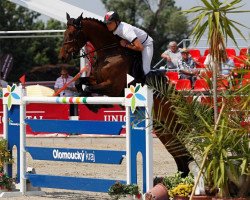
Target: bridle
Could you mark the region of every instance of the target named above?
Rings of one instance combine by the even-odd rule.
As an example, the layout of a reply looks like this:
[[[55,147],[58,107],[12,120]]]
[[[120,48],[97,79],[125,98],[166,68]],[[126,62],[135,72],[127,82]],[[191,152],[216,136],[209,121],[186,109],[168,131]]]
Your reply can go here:
[[[63,45],[72,44],[70,43],[74,44],[74,48],[73,47],[74,52],[72,52],[72,57],[75,58],[76,56],[76,52],[79,52],[81,48],[81,45],[79,43],[79,37],[81,30],[82,32],[82,27],[80,22],[78,26],[75,22],[74,24],[75,20],[76,19],[70,18],[72,19],[69,19],[67,23],[67,27],[73,26],[76,30],[77,31],[73,33],[73,39],[72,39],[68,41],[64,41],[63,44]],[[84,39],[83,42],[86,43],[87,41],[87,39],[84,35]],[[76,46],[78,47],[75,48],[75,46]]]

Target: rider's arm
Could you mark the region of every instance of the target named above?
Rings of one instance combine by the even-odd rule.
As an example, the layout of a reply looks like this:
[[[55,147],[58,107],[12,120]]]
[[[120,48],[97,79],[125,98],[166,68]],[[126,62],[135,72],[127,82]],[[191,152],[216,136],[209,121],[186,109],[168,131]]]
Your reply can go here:
[[[139,39],[135,39],[132,43],[129,43],[124,46],[126,47],[133,50],[139,51],[143,51],[144,49],[144,48]]]
[[[121,46],[128,48],[132,50],[139,51],[143,51],[144,48],[139,39],[136,38],[133,42],[130,43],[126,40],[121,40],[120,42]]]

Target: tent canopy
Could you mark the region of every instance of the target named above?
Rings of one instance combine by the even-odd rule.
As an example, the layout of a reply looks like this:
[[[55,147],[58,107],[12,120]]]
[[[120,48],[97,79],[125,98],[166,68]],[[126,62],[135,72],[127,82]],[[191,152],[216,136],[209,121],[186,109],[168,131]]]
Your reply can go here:
[[[83,13],[83,17],[88,17],[95,18],[101,20],[103,19],[103,17],[83,9],[70,4],[59,0],[14,0],[8,0],[11,2],[37,12],[62,22],[66,23],[66,12],[70,14],[70,16],[75,18],[79,16],[82,12]]]

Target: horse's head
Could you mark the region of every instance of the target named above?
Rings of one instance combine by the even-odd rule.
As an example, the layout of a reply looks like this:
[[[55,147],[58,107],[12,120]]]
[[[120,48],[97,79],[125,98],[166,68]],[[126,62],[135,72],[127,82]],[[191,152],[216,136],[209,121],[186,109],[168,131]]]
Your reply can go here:
[[[69,61],[69,60],[77,54],[78,54],[82,47],[86,44],[87,40],[86,36],[85,35],[80,32],[82,32],[82,28],[81,21],[83,19],[82,14],[76,19],[72,18],[69,17],[71,16],[67,13],[66,15],[67,19],[67,28],[65,32],[64,33],[64,40],[63,45],[60,52],[60,56],[59,57],[65,62]]]

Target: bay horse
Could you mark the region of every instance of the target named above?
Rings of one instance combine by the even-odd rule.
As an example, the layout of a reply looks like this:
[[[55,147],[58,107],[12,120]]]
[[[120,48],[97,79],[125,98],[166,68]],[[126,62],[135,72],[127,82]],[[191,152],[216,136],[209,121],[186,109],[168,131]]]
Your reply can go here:
[[[116,37],[113,33],[109,31],[104,23],[96,19],[90,18],[83,18],[82,15],[75,19],[70,17],[67,12],[67,28],[64,34],[64,40],[59,57],[64,61],[69,61],[75,54],[79,53],[81,49],[89,40],[96,50],[97,56],[97,60],[89,77],[83,77],[80,82],[88,86],[82,95],[94,93],[110,96],[122,96],[127,83],[126,84],[127,79],[126,78],[127,74],[131,74],[135,58],[134,55],[136,52],[131,53],[127,52],[128,50],[123,47],[121,47],[119,41],[121,38]],[[156,132],[156,134],[168,151],[173,157],[177,165],[178,171],[182,171],[184,176],[189,173],[188,164],[193,159],[184,146],[175,136],[174,134],[169,134],[165,132]],[[160,105],[163,107],[164,111],[161,117],[164,122],[170,115],[170,121],[176,121],[177,117],[174,113],[169,103],[164,102],[159,98],[154,98],[154,109],[156,114]],[[173,125],[168,128],[177,131],[182,127],[179,125]]]

